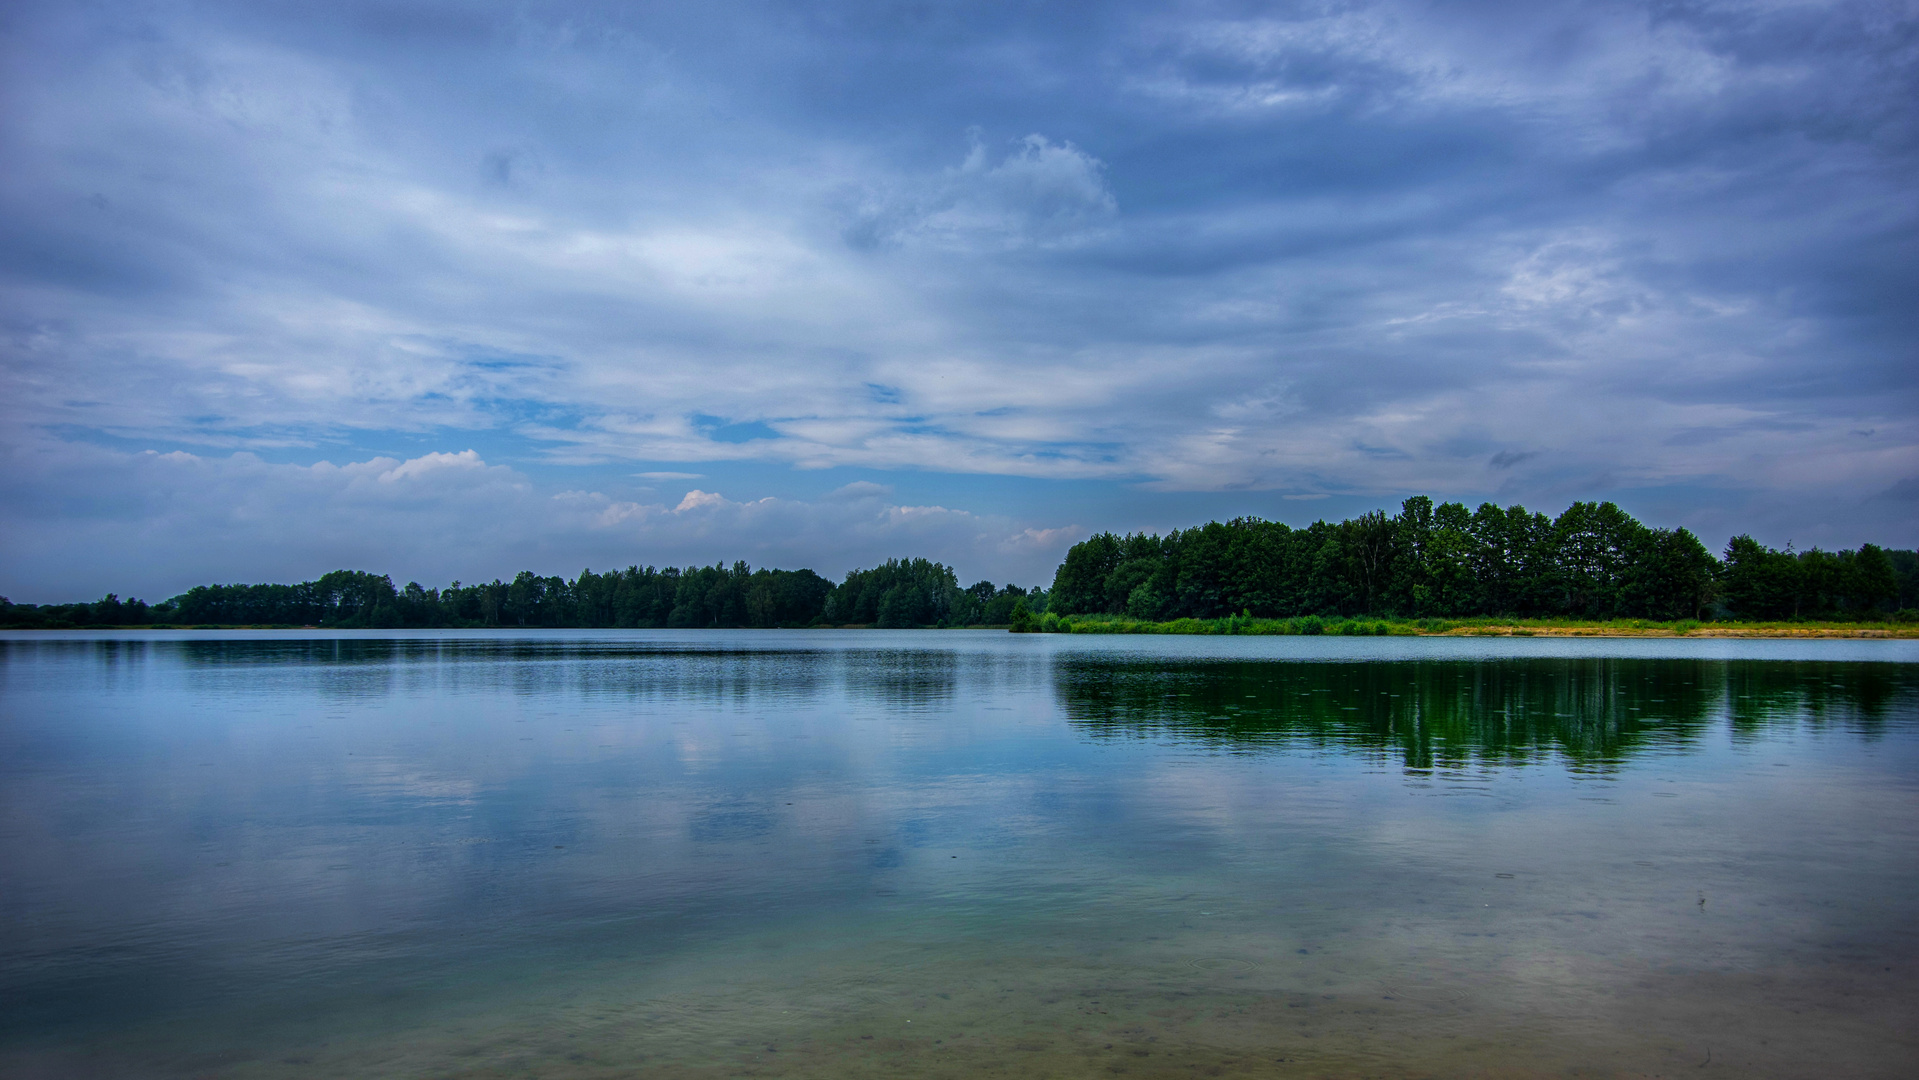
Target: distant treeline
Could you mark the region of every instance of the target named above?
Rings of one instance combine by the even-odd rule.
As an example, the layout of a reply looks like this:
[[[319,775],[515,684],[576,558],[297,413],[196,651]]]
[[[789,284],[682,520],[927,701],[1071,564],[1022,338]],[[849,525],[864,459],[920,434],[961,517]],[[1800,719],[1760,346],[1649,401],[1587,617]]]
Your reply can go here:
[[[1919,605],[1919,559],[1912,550],[1779,551],[1741,535],[1716,559],[1690,531],[1647,527],[1611,503],[1575,503],[1556,519],[1517,506],[1438,504],[1423,496],[1407,499],[1396,516],[1379,512],[1298,528],[1250,517],[1160,535],[1100,533],[1070,548],[1050,591],[981,582],[962,588],[952,568],[923,559],[903,559],[848,573],[838,585],[810,570],[751,569],[747,564],[585,571],[573,579],[522,572],[508,582],[395,587],[386,575],[340,570],[300,584],[204,585],[157,604],[108,596],[92,603],[17,606],[0,597],[0,626],[20,628],[140,625],[281,625],[356,628],[574,627],[643,628],[1029,625],[1028,615],[1113,614],[1140,620],[1324,617],[1468,618],[1476,616],[1755,620],[1910,617]]]
[[[97,602],[59,605],[15,605],[0,597],[0,625],[14,628],[146,625],[280,625],[346,628],[590,627],[619,628],[800,627],[818,625],[872,624],[884,627],[1006,625],[1020,601],[1034,612],[1045,610],[1045,592],[983,581],[961,589],[952,569],[918,558],[851,572],[837,585],[811,570],[751,569],[746,563],[680,568],[631,567],[602,574],[586,570],[573,579],[522,572],[511,580],[434,589],[412,582],[397,589],[388,576],[342,569],[299,584],[202,585],[158,604],[109,595]]]
[[[1739,535],[1718,560],[1689,531],[1648,528],[1611,503],[1575,503],[1556,519],[1515,506],[1439,504],[1423,496],[1407,499],[1396,516],[1375,512],[1336,523],[1321,521],[1301,529],[1252,517],[1213,523],[1164,535],[1100,533],[1070,549],[1055,578],[1049,605],[1056,614],[1118,614],[1141,620],[1210,619],[1248,613],[1256,617],[1333,616],[1465,617],[1480,616],[1677,619],[1881,618],[1919,605],[1919,562],[1913,551],[1887,551],[1867,543],[1855,551],[1778,551]]]

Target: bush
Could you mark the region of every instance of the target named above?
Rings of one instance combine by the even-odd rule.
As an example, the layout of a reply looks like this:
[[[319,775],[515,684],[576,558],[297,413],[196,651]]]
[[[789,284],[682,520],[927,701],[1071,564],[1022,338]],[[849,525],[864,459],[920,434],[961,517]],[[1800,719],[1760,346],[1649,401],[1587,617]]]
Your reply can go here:
[[[1010,627],[1012,633],[1028,633],[1034,630],[1034,618],[1024,598],[1020,598],[1014,605],[1010,615]]]

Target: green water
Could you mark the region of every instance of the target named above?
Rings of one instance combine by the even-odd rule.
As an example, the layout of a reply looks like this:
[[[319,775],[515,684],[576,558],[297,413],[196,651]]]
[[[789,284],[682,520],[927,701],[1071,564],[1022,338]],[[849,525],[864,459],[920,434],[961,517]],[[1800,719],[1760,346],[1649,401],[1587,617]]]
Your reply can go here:
[[[24,1077],[1200,1076],[1909,1075],[1919,1055],[1919,652],[1911,643],[1209,638],[1087,639],[959,632],[753,632],[394,636],[303,633],[6,635],[0,650],[0,1075]]]

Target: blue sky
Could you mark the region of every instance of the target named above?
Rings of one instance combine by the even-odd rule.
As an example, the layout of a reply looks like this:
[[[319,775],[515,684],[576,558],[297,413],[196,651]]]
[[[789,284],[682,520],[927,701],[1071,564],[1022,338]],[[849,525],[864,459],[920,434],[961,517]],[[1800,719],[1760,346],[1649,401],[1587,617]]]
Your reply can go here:
[[[1158,4],[830,3],[22,3],[0,12],[0,455],[0,591],[20,601],[171,592],[204,580],[295,580],[347,565],[437,584],[535,571],[732,560],[841,572],[896,553],[943,558],[970,579],[1043,583],[1067,545],[1097,529],[1162,529],[1247,513],[1302,524],[1429,495],[1558,511],[1575,499],[1612,499],[1654,524],[1690,526],[1715,548],[1738,531],[1797,547],[1919,543],[1919,123],[1919,7],[1912,3]]]

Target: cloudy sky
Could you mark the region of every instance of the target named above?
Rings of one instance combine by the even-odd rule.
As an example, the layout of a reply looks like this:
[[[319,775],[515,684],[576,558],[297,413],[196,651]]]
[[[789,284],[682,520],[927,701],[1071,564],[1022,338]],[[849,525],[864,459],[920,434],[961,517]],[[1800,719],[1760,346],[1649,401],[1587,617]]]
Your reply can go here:
[[[424,581],[739,558],[836,574],[894,553],[953,562],[963,578],[1044,582],[1067,545],[1096,529],[1161,529],[1246,513],[1301,524],[1429,495],[1558,511],[1575,499],[1612,499],[1655,525],[1689,525],[1715,548],[1737,531],[1800,547],[1919,543],[1919,4],[1886,2],[1430,3],[541,3],[14,0],[0,14],[0,587],[18,602],[169,593],[205,580],[297,580],[345,565]]]

